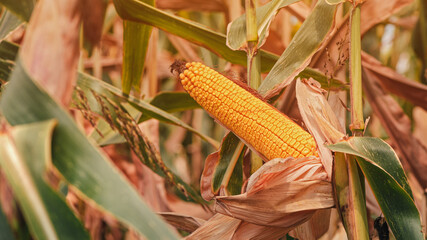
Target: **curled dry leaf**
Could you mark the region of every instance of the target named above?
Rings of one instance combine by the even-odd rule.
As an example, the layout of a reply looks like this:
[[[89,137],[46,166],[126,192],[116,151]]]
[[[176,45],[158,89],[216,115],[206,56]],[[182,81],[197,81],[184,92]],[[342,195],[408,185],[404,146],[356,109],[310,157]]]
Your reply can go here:
[[[387,91],[405,99],[416,105],[421,107],[425,110],[427,110],[427,85],[422,84],[418,82],[411,80],[399,74],[392,69],[383,65],[378,60],[366,53],[362,51],[362,64],[364,68],[369,69],[371,73],[377,75],[377,79],[380,80],[381,84]]]
[[[256,240],[273,239],[278,239],[285,236],[291,229],[291,228],[270,227],[266,226],[257,225],[242,221],[233,236],[233,240],[246,239]]]
[[[219,161],[219,151],[218,151],[211,154],[206,158],[203,172],[201,177],[200,188],[201,194],[204,200],[209,200],[213,199],[215,195],[214,195],[212,187],[213,176],[215,172],[215,168]]]
[[[42,85],[53,98],[59,101],[66,107],[71,99],[76,79],[76,74],[79,52],[79,32],[81,16],[80,0],[40,0],[37,4],[30,20],[20,54],[24,64],[33,78]]]
[[[317,210],[331,208],[334,204],[332,186],[319,158],[313,157],[295,159],[291,157],[284,159],[274,159],[266,163],[249,178],[245,193],[238,195],[216,197],[215,211],[222,214],[217,214],[187,238],[189,239],[272,239],[282,237],[293,228],[310,219]]]
[[[186,231],[191,233],[197,229],[206,222],[205,220],[198,218],[190,216],[183,215],[172,212],[159,212],[161,213],[157,213],[162,216],[168,223],[172,225],[178,229]]]
[[[427,138],[425,138],[425,133],[427,133],[427,122],[424,120],[427,119],[427,111],[424,110],[418,107],[415,107],[413,110],[414,128],[414,137],[418,139],[422,145],[423,144],[427,149]]]
[[[247,186],[247,191],[243,194],[231,196],[220,196],[216,198],[215,210],[220,213],[227,215],[258,225],[278,227],[293,227],[298,225],[309,219],[317,209],[329,208],[334,205],[331,183],[327,181],[328,177],[319,159],[314,157],[296,159],[292,158],[280,159],[275,159],[270,161],[265,164],[250,177]]]
[[[278,239],[286,235],[292,228],[270,227],[252,224],[247,222],[224,215],[220,214],[217,214],[190,235],[185,240],[195,240],[202,239],[206,240],[229,239],[237,240],[244,239],[251,239],[253,240],[258,239],[260,240],[265,239]],[[215,229],[217,225],[221,226],[220,230]]]
[[[287,12],[288,11],[300,21],[303,22],[309,15],[311,10],[310,9],[303,1],[300,1],[286,7]]]
[[[233,239],[233,235],[240,224],[241,220],[230,217],[220,214],[215,214],[212,218],[195,231],[192,234],[185,238],[187,240],[193,240],[204,239],[208,240],[219,239],[225,239],[223,240]]]
[[[312,218],[308,221],[298,226],[289,233],[289,235],[293,236],[294,238],[308,240],[314,240],[318,239],[328,231],[330,222],[329,220],[331,216],[331,209],[324,209],[320,210],[317,210],[314,214]]]
[[[331,151],[324,146],[324,142],[331,144],[339,141],[345,137],[344,131],[325,97],[323,95],[324,90],[319,87],[320,84],[313,79],[297,81],[296,86],[296,95],[301,115],[309,131],[316,141],[318,146],[319,154],[326,171],[328,174],[329,178],[331,178],[333,160]]]

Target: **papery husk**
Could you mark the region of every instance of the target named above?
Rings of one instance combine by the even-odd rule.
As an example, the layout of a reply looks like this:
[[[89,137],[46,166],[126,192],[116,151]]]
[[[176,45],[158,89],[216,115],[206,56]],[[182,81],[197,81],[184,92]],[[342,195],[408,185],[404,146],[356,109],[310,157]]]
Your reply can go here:
[[[233,239],[233,236],[236,230],[239,226],[241,222],[241,220],[230,217],[220,214],[215,214],[213,217],[190,235],[183,239],[190,240],[194,240],[205,239],[203,240],[215,239],[228,240]]]
[[[284,159],[274,159],[266,163],[249,178],[245,193],[233,196],[220,196],[216,197],[215,211],[219,213],[213,217],[185,239],[273,239],[282,237],[295,227],[307,221],[320,209],[327,209],[334,206],[333,192],[331,183],[327,180],[328,176],[319,158],[313,157],[295,159],[291,157]],[[314,230],[323,234],[327,230],[321,229]]]
[[[254,174],[249,179],[246,192],[242,194],[233,196],[220,196],[216,198],[215,211],[236,218],[258,225],[284,228],[297,226],[310,218],[317,209],[329,208],[333,206],[334,202],[331,183],[327,179],[327,175],[319,159],[314,157],[297,159],[291,158],[271,160],[265,164]]]
[[[157,213],[162,216],[165,221],[166,221],[173,226],[178,229],[186,231],[191,233],[197,229],[206,222],[205,220],[198,218],[190,216],[180,214],[172,212],[159,212],[161,213]]]
[[[206,158],[205,163],[200,182],[200,188],[201,194],[203,198],[204,199],[208,201],[214,199],[215,195],[213,191],[212,186],[213,177],[215,172],[215,168],[217,165],[219,161],[219,151],[218,151],[211,154]]]
[[[292,228],[269,227],[265,226],[257,225],[242,221],[238,228],[234,234],[232,239],[238,240],[243,239],[259,240],[272,239],[278,239],[284,237]]]
[[[312,78],[309,79],[297,80],[296,87],[296,95],[301,115],[310,133],[315,139],[318,146],[318,150],[322,163],[328,174],[329,179],[331,179],[332,173],[332,164],[333,162],[332,153],[323,143],[328,143],[330,144],[335,143],[345,137],[344,131],[325,97],[323,96],[324,90],[320,88],[320,84]]]
[[[314,214],[310,219],[310,220],[298,226],[288,233],[295,238],[299,239],[308,240],[314,240],[318,239],[328,231],[330,222],[329,220],[331,216],[331,209],[324,209],[320,210],[317,210]]]
[[[267,227],[253,224],[221,214],[215,214],[212,218],[186,238],[186,240],[197,240],[201,239],[206,240],[234,240],[249,239],[253,240],[272,239],[277,239],[286,235],[292,228]]]
[[[330,220],[329,222],[331,227],[328,230],[324,235],[318,238],[320,240],[344,240],[348,239],[347,234],[343,225],[339,214],[337,209],[335,208],[331,209],[331,213]]]

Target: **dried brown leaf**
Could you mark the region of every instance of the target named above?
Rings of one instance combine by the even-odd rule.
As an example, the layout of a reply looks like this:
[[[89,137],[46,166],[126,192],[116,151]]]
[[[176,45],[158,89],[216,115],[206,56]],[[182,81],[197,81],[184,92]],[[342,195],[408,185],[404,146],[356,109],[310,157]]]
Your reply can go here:
[[[290,230],[291,228],[268,227],[266,226],[257,225],[242,221],[242,222],[237,229],[234,234],[233,237],[234,240],[246,239],[257,240],[274,239],[278,239],[285,236]]]
[[[422,144],[427,148],[427,138],[424,136],[427,132],[427,121],[425,121],[427,118],[427,111],[424,110],[416,106],[413,110],[414,128],[414,137],[416,137],[420,142]]]
[[[24,64],[33,78],[38,82],[51,94],[53,98],[61,102],[64,106],[68,106],[72,93],[76,79],[76,73],[79,54],[79,30],[81,18],[81,0],[39,0],[36,6],[31,17],[20,53]]]
[[[387,1],[379,0],[371,0],[364,2],[361,6],[361,22],[360,26],[362,35],[377,24],[382,22],[400,10],[405,6],[413,2],[413,0],[391,0]]]
[[[405,99],[417,106],[419,106],[426,110],[427,110],[427,85],[425,85],[409,79],[399,74],[392,69],[385,66],[375,58],[364,52],[362,52],[362,64],[364,68],[369,69],[371,73],[377,75],[377,79],[380,80],[382,87],[386,89],[387,91]]]
[[[323,209],[321,210],[317,210],[314,214],[310,219],[310,220],[298,226],[289,233],[289,234],[295,238],[299,239],[310,240],[314,240],[318,239],[324,234],[328,231],[330,221],[329,221],[331,214],[331,209]]]
[[[302,22],[307,18],[311,11],[310,7],[306,5],[303,1],[299,1],[286,7],[285,9],[288,11],[300,21]]]
[[[195,231],[192,234],[185,238],[187,240],[197,240],[201,239],[208,240],[219,240],[217,239],[225,240],[229,240],[233,239],[233,236],[236,230],[240,226],[241,220],[220,214],[215,214],[212,218]]]
[[[231,239],[235,240],[246,239],[256,240],[269,239],[277,239],[286,235],[287,232],[289,232],[290,228],[267,227],[253,224],[246,222],[221,214],[217,214],[213,217],[189,236],[185,239],[189,240],[204,239],[204,240]]]
[[[411,130],[411,121],[405,114],[399,105],[391,96],[387,94],[382,86],[381,87],[379,76],[371,71],[371,70],[363,67],[363,86],[365,94],[373,110],[377,115],[388,134],[389,135],[402,159],[410,165],[413,172],[424,189],[427,188],[427,163],[424,159],[427,159],[427,150],[417,139],[413,137]]]
[[[331,209],[331,215],[329,220],[330,224],[330,226],[327,232],[322,236],[317,239],[322,240],[337,240],[348,239],[346,232],[343,226],[338,212],[336,208],[332,208],[334,209]]]
[[[317,143],[321,160],[330,179],[332,175],[332,152],[324,146],[326,142],[330,144],[338,142],[345,136],[345,132],[342,128],[338,120],[325,97],[323,95],[324,90],[319,87],[319,83],[312,79],[309,80],[297,81],[296,86],[296,95],[300,112],[309,131],[313,136]]]
[[[159,212],[161,213],[157,213],[162,216],[167,222],[176,228],[188,232],[193,232],[206,222],[205,220],[191,216],[183,215],[171,212]]]
[[[265,38],[265,43],[263,43],[262,48],[262,49],[278,55],[281,55],[285,49],[285,47],[282,42],[281,40],[281,36],[280,36],[278,31],[276,30],[270,29],[270,31],[268,31],[268,38]]]
[[[104,0],[92,0],[90,1],[82,1],[81,10],[82,8],[83,28],[84,34],[87,40],[93,45],[97,45],[100,41],[103,28],[104,19],[107,5],[108,1]]]
[[[334,205],[331,183],[327,181],[327,175],[319,158],[312,157],[297,159],[292,158],[282,159],[274,159],[266,163],[251,176],[246,187],[247,191],[243,194],[231,196],[224,196],[216,197],[215,211],[223,214],[217,214],[187,238],[188,239],[273,239],[282,237],[293,228],[310,219],[318,209],[327,209]],[[323,226],[319,229],[314,229],[316,236],[326,231]]]
[[[294,227],[308,220],[317,209],[329,208],[334,205],[331,183],[327,181],[327,176],[322,164],[318,158],[302,158],[298,159],[290,158],[285,159],[275,159],[268,162],[259,169],[250,178],[247,185],[247,191],[243,194],[231,196],[224,196],[216,197],[216,203],[215,210],[220,213],[225,214],[258,225],[278,227]]]
[[[200,188],[201,194],[204,199],[208,201],[213,199],[215,195],[214,195],[212,187],[212,184],[213,176],[215,172],[215,168],[219,161],[219,153],[218,151],[211,154],[206,158],[203,172],[201,177],[200,184]]]

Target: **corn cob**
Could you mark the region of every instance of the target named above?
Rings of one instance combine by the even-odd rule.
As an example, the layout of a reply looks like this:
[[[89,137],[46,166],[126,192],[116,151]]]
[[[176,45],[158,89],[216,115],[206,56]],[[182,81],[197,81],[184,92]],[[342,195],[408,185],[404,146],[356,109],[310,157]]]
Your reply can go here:
[[[237,135],[247,144],[265,157],[266,161],[276,158],[284,158],[290,156],[297,158],[311,156],[318,156],[315,142],[312,136],[298,125],[276,109],[256,96],[234,82],[210,68],[200,63],[194,62],[183,64],[179,67],[173,66],[179,73],[180,80],[185,90],[208,112],[222,124]]]

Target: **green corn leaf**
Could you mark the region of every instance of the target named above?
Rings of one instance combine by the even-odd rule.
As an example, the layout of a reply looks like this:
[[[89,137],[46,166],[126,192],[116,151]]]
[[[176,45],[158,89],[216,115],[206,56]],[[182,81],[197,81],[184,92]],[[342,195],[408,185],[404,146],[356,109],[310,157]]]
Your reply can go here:
[[[239,138],[231,132],[224,137],[223,142],[219,151],[219,156],[217,165],[215,167],[215,172],[212,179],[212,188],[215,194],[222,188],[226,188],[229,193],[233,195],[241,193],[241,188],[243,184],[243,160],[244,154],[247,148],[239,139]]]
[[[78,239],[89,239],[89,235],[66,203],[65,198],[61,196],[50,187],[45,181],[45,175],[50,163],[50,159],[52,135],[53,130],[56,123],[54,119],[50,121],[15,126],[7,133],[2,135],[0,139],[2,147],[0,151],[2,156],[0,163],[3,168],[17,198],[20,205],[24,211],[27,222],[35,237],[41,239],[45,238]]]
[[[262,83],[258,90],[262,95],[273,95],[268,98],[273,97],[276,92],[288,84],[307,66],[310,60],[328,34],[333,24],[334,20],[335,6],[328,5],[324,0],[320,0],[311,13],[304,22],[294,37],[291,42]],[[269,93],[273,89],[275,92]]]
[[[122,82],[122,90],[125,94],[129,94],[132,87],[139,93],[140,91],[140,86],[142,78],[148,45],[151,33],[152,27],[141,23],[130,21],[124,20],[123,25],[124,26],[123,33],[123,49]],[[153,5],[154,1],[150,1],[149,5]]]
[[[256,13],[258,32],[258,44],[257,48],[261,47],[265,41],[266,36],[268,36],[269,27],[271,22],[280,9],[295,2],[300,0],[274,0],[256,9]],[[228,25],[227,36],[227,45],[233,50],[241,50],[246,48],[246,14],[244,14],[232,22]]]
[[[0,0],[0,4],[4,6],[10,11],[20,18],[23,21],[28,22],[31,16],[35,4],[35,0]]]
[[[357,161],[367,180],[372,189],[382,211],[396,239],[423,239],[420,215],[414,203],[411,190],[402,166],[396,154],[390,146],[382,140],[378,138],[364,137],[353,137],[346,141],[327,146],[333,151],[341,152],[358,156]]]
[[[136,191],[124,177],[88,139],[83,134],[66,111],[59,106],[53,99],[36,85],[28,75],[23,66],[18,61],[7,88],[1,97],[0,106],[2,113],[12,125],[26,124],[51,119],[56,119],[58,124],[53,134],[52,153],[52,162],[68,183],[75,187],[82,194],[103,210],[113,215],[122,222],[132,227],[149,239],[177,239],[164,222],[148,208]]]

